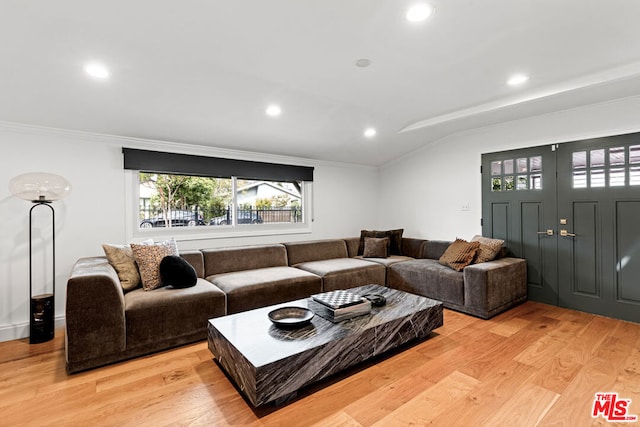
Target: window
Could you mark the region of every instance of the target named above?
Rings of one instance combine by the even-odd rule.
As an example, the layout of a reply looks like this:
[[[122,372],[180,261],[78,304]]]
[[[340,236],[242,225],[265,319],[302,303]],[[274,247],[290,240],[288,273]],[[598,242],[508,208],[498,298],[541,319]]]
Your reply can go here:
[[[221,227],[239,225],[290,224],[303,222],[302,199],[303,181],[281,182],[258,180],[247,180],[235,178],[218,178],[138,172],[139,188],[139,228],[185,227],[194,226],[212,226]]]
[[[507,159],[499,161],[493,161],[491,164],[491,187],[492,191],[507,191],[538,190],[542,189],[542,156],[534,156],[527,158]]]
[[[640,167],[633,166],[640,163],[640,145],[627,146],[613,147],[605,149],[601,148],[576,152],[572,153],[572,163],[573,189],[585,188],[623,187],[627,185],[633,186],[640,185]]]
[[[125,168],[131,171],[133,205],[131,210],[135,211],[135,224],[131,227],[134,235],[143,235],[153,228],[156,233],[171,229],[171,233],[197,234],[210,233],[243,234],[262,233],[271,230],[269,234],[308,229],[309,219],[309,193],[313,176],[313,168],[307,167],[168,153],[123,148]]]

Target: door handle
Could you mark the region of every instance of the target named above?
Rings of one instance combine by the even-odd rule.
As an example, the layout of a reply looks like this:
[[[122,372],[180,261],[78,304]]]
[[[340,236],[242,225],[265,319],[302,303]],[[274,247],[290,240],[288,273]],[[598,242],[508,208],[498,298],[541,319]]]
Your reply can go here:
[[[553,236],[554,234],[554,230],[550,229],[549,229],[545,231],[540,231],[536,233],[539,235],[543,235]]]
[[[564,230],[560,230],[560,235],[564,237],[575,237],[576,235],[577,234],[570,233],[563,229]]]

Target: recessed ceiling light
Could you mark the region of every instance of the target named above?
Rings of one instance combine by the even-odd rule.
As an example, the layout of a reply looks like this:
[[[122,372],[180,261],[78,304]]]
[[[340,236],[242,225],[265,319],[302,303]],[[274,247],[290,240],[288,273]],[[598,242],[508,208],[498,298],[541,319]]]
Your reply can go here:
[[[375,128],[370,128],[372,127],[365,129],[364,134],[365,137],[370,138],[374,137],[376,134],[377,133]]]
[[[363,58],[356,60],[355,65],[362,68],[367,67],[371,65],[371,60],[366,58]]]
[[[92,77],[100,79],[104,79],[108,78],[110,74],[108,70],[104,65],[97,63],[89,63],[84,68],[87,73]]]
[[[406,13],[406,19],[410,22],[421,22],[427,19],[433,12],[433,8],[425,3],[419,3],[409,8]]]
[[[508,85],[513,86],[517,86],[523,84],[529,80],[528,76],[524,74],[515,74],[511,76],[507,82]]]
[[[265,111],[267,115],[271,117],[275,117],[280,116],[282,112],[281,107],[275,104],[272,104],[267,107]]]

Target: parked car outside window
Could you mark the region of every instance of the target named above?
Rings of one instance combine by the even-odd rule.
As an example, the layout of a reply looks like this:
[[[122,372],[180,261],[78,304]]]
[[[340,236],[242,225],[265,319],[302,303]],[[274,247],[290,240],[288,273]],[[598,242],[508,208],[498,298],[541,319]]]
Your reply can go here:
[[[237,224],[263,224],[263,219],[260,214],[256,211],[252,210],[239,210],[238,215]],[[228,215],[219,216],[211,219],[208,225],[227,225],[232,223],[232,209]]]
[[[202,215],[188,210],[173,210],[171,213],[171,227],[194,226],[201,225],[205,225]],[[140,224],[140,228],[147,228],[166,227],[166,222],[164,216],[161,214],[152,218],[142,220]]]

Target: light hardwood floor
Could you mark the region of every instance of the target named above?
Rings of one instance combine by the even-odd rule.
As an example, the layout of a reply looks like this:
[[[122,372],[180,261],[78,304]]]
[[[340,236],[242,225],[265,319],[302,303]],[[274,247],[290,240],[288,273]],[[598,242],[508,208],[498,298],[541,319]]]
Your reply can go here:
[[[582,426],[607,424],[602,417],[594,419],[590,415],[595,393],[614,391],[622,398],[632,399],[630,413],[640,415],[640,325],[532,302],[528,302],[488,321],[446,310],[444,324],[427,340],[329,381],[304,393],[287,406],[253,411],[213,360],[205,342],[195,344],[71,376],[65,374],[63,330],[56,331],[56,338],[48,343],[29,345],[27,339],[0,343],[0,426],[56,426],[225,425],[271,426],[400,426],[405,425],[518,426],[535,425]]]

